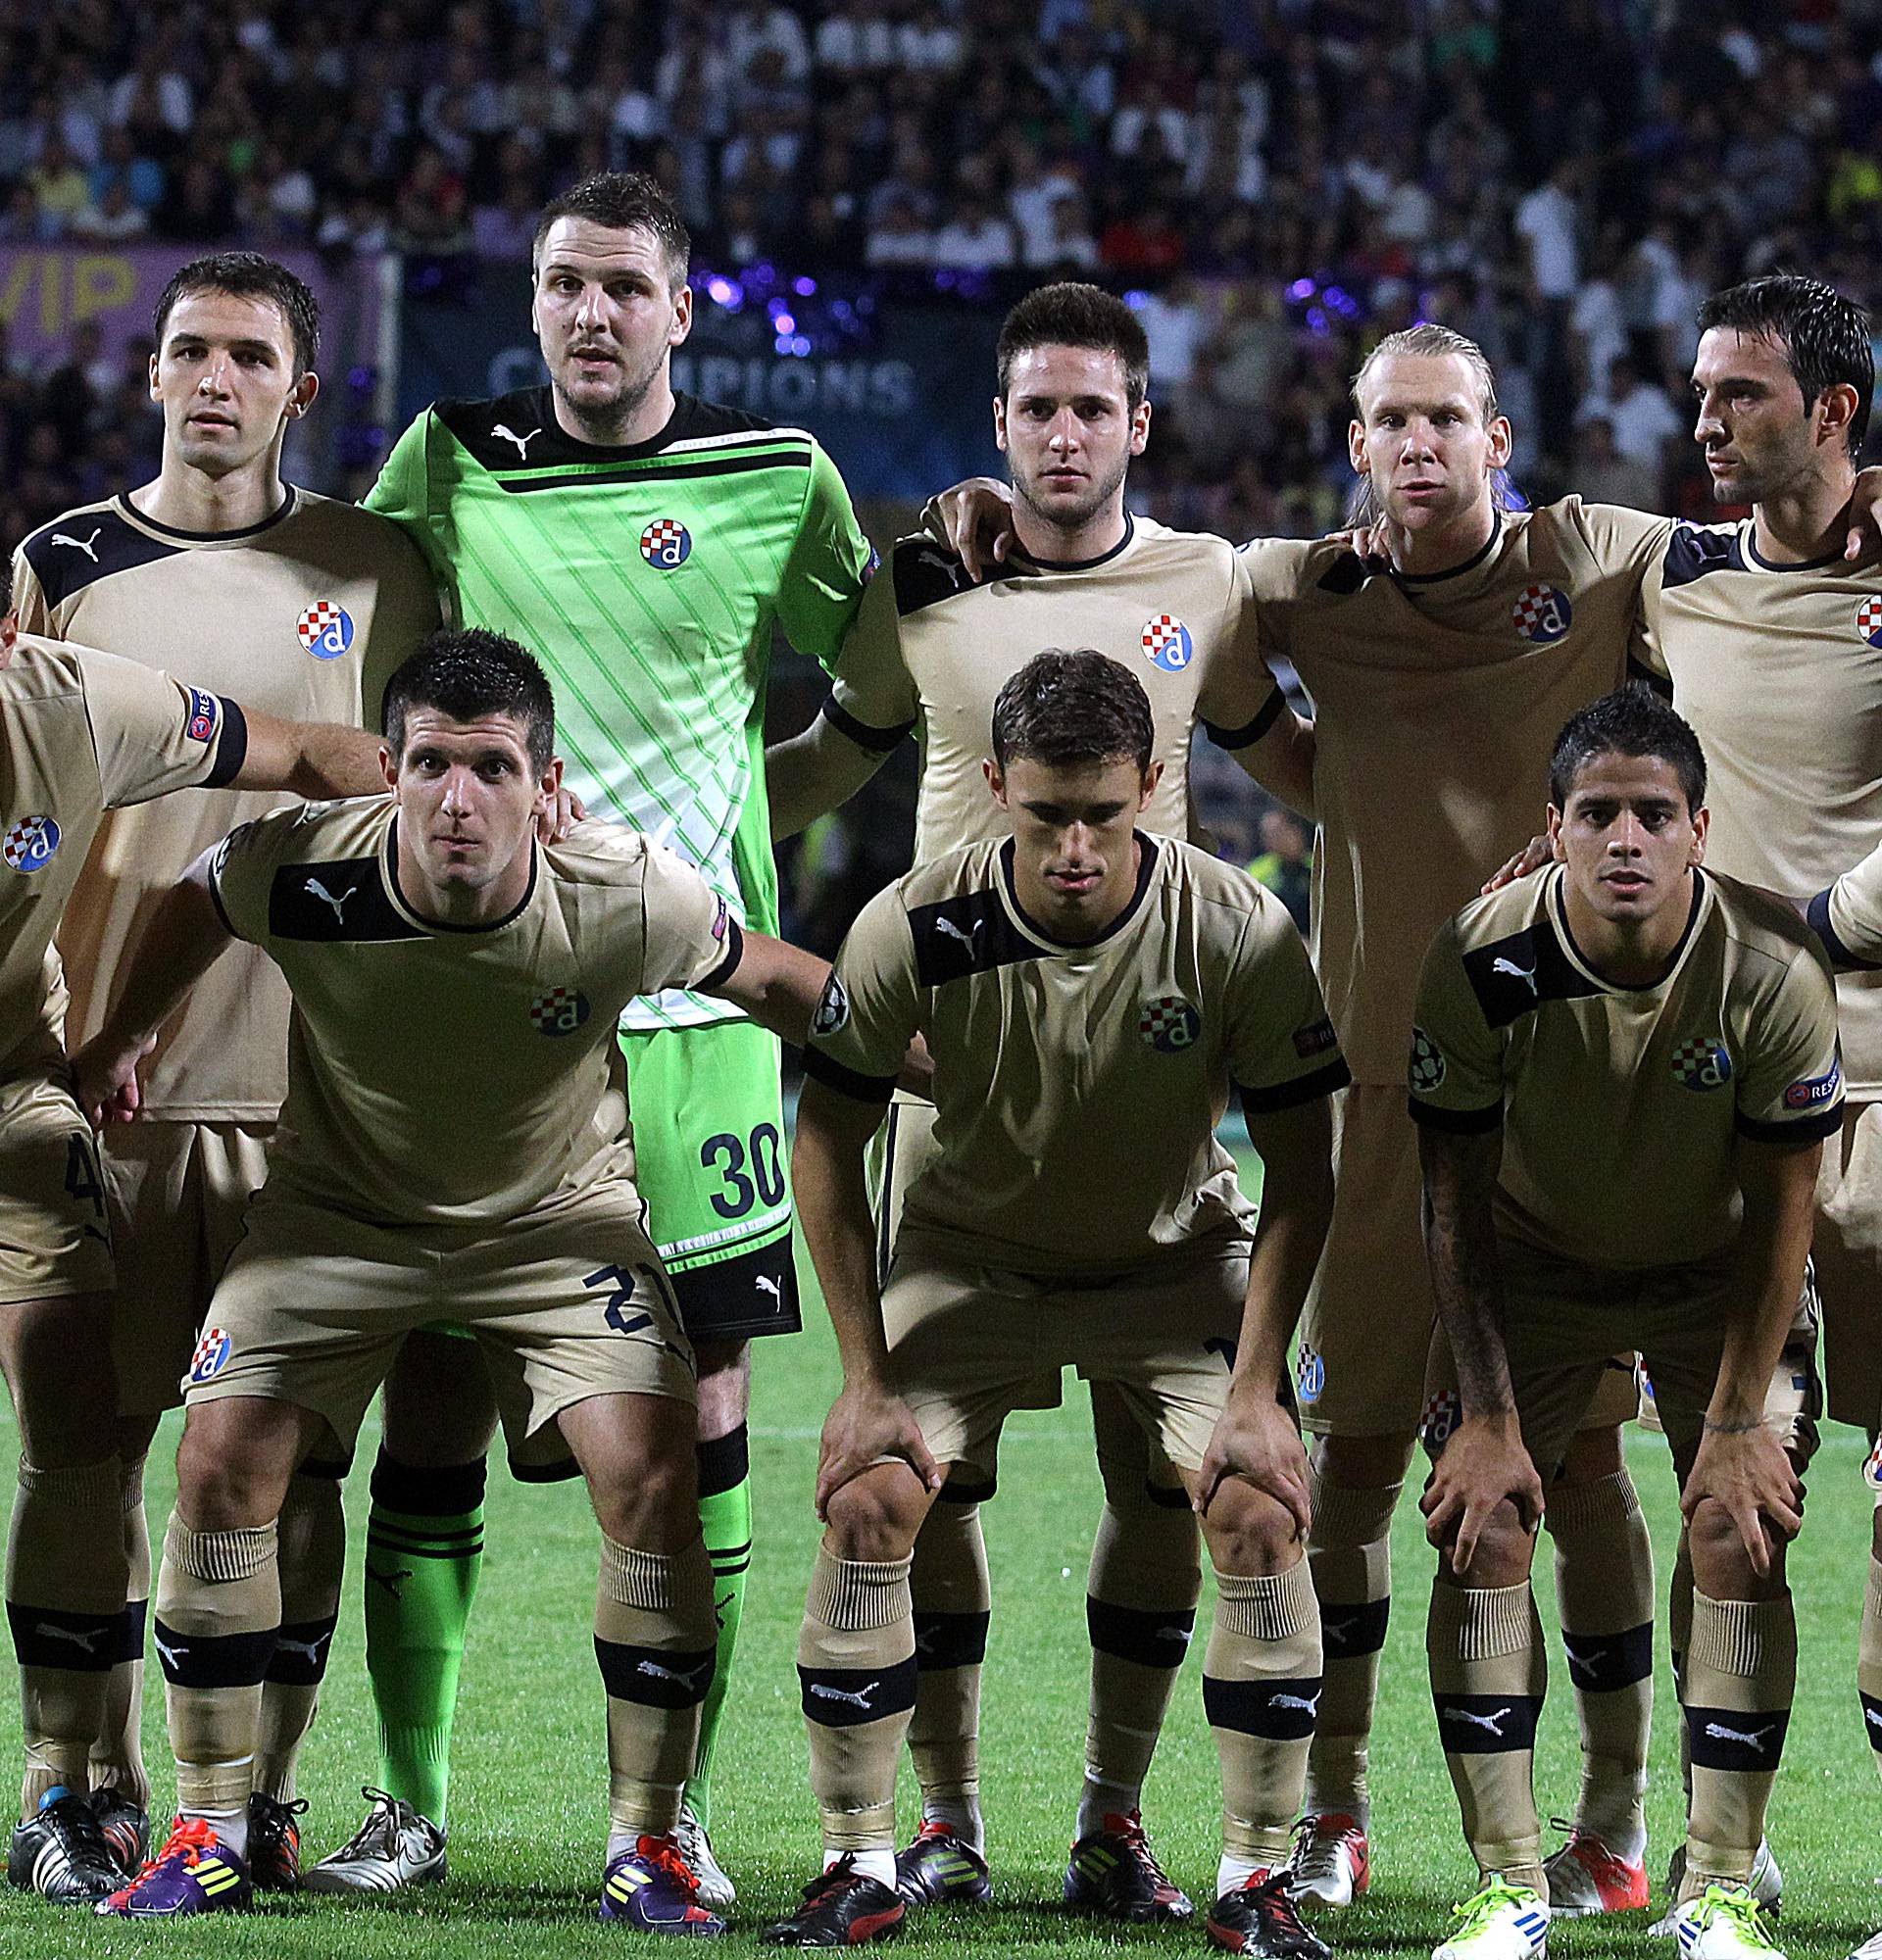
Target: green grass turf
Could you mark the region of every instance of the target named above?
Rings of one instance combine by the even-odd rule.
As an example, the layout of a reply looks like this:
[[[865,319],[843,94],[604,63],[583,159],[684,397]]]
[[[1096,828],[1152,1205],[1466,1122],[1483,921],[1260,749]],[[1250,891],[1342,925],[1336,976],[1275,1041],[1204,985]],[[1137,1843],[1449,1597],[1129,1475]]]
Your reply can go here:
[[[267,1955],[288,1960],[382,1960],[477,1954],[579,1960],[633,1940],[592,1921],[606,1813],[602,1697],[589,1643],[597,1543],[577,1489],[519,1487],[498,1471],[489,1494],[489,1548],[464,1674],[454,1779],[452,1877],[444,1887],[364,1907],[304,1899],[173,1929],[103,1924],[0,1887],[0,1956]],[[1000,1495],[985,1511],[995,1591],[982,1751],[997,1905],[926,1914],[904,1936],[907,1950],[938,1956],[1203,1949],[1201,1929],[1100,1930],[1055,1910],[1081,1765],[1087,1658],[1081,1593],[1099,1496],[1082,1388],[1070,1384],[1065,1409],[1017,1414],[1007,1430]],[[818,1853],[793,1665],[796,1629],[816,1534],[809,1504],[817,1431],[836,1381],[833,1344],[817,1312],[804,1339],[760,1344],[753,1420],[759,1543],[727,1735],[719,1751],[718,1850],[741,1888],[730,1951],[751,1950],[757,1927],[790,1905]],[[1839,1960],[1882,1922],[1874,1840],[1882,1807],[1855,1695],[1854,1667],[1870,1523],[1856,1436],[1832,1431],[1811,1477],[1809,1525],[1793,1557],[1803,1645],[1797,1709],[1773,1813],[1773,1838],[1788,1876],[1782,1934],[1790,1953]],[[1426,1953],[1470,1876],[1427,1698],[1422,1637],[1429,1560],[1408,1501],[1394,1539],[1399,1580],[1374,1753],[1376,1893],[1322,1929],[1346,1953]],[[373,1437],[365,1437],[347,1496],[353,1536],[345,1601],[322,1714],[303,1767],[307,1843],[315,1856],[349,1835],[363,1813],[358,1787],[375,1776],[358,1600],[358,1563]],[[1213,1885],[1217,1842],[1214,1752],[1199,1705],[1200,1642],[1185,1671],[1147,1792],[1147,1815],[1171,1874],[1202,1902]],[[1570,1807],[1575,1777],[1573,1708],[1557,1647],[1537,1779],[1545,1815]],[[1670,1684],[1662,1653],[1651,1807],[1655,1874],[1678,1837],[1679,1790]],[[1553,1937],[1557,1959],[1671,1951],[1647,1937],[1644,1916],[1564,1925]],[[1672,1544],[1672,1484],[1658,1438],[1631,1434],[1629,1453],[1665,1570]],[[150,1510],[159,1536],[173,1491],[173,1421],[152,1453]],[[145,1741],[161,1793],[171,1785],[153,1665]],[[18,1760],[11,1687],[0,1709],[0,1763]],[[1538,1576],[1544,1622],[1553,1625],[1553,1582]],[[4,1440],[0,1483],[10,1484],[15,1448]],[[904,1778],[905,1824],[914,1821],[913,1783]]]

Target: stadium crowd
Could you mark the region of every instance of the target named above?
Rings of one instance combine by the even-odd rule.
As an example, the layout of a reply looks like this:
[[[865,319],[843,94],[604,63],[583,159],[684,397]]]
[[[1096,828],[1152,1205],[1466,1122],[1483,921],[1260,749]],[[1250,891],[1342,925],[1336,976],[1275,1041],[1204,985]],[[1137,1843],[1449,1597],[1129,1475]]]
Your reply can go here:
[[[1144,291],[1164,422],[1134,492],[1170,521],[1234,535],[1318,533],[1336,519],[1345,489],[1346,382],[1370,344],[1419,314],[1456,323],[1494,360],[1521,437],[1513,469],[1532,498],[1564,488],[1691,514],[1706,499],[1682,426],[1696,299],[1734,277],[1804,262],[1864,299],[1882,201],[1882,8],[1790,0],[1783,6],[1457,0],[747,0],[721,7],[698,0],[244,1],[227,32],[201,32],[197,8],[79,0],[50,9],[0,6],[0,41],[23,112],[0,122],[0,240],[318,246],[326,251],[521,257],[541,199],[596,167],[650,168],[673,188],[706,268],[781,255],[804,267],[865,270],[946,302],[956,268],[988,273],[994,293],[1070,272]],[[59,375],[22,373],[0,345],[5,540],[135,469],[157,435],[78,345]]]

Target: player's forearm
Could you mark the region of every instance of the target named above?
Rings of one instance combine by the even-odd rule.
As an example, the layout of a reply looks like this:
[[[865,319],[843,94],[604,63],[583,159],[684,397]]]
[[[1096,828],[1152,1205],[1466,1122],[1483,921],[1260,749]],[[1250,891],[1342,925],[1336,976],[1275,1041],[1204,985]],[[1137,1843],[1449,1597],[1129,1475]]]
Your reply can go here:
[[[1310,821],[1318,822],[1314,795],[1315,726],[1288,706],[1259,741],[1230,752],[1238,763],[1258,784]]]
[[[830,963],[787,942],[755,932],[746,932],[739,965],[717,991],[779,1038],[801,1048],[806,1041],[814,1011],[829,978]]]
[[[868,1387],[886,1384],[888,1359],[874,1261],[873,1226],[869,1206],[860,1118],[845,1110],[834,1123],[819,1115],[817,1103],[835,1095],[807,1083],[800,1110],[792,1161],[795,1205],[837,1338],[846,1386]]]
[[[869,753],[841,734],[821,712],[802,733],[766,750],[766,772],[772,840],[776,843],[805,831],[816,820],[842,806],[872,777],[886,757]]]
[[[298,723],[251,710],[247,712],[247,751],[231,785],[239,789],[284,790],[314,802],[382,794],[386,788],[379,738],[361,729],[330,723]]]
[[[1754,1429],[1761,1420],[1767,1388],[1791,1330],[1802,1290],[1811,1237],[1820,1144],[1783,1153],[1768,1147],[1741,1144],[1738,1155],[1745,1211],[1737,1246],[1732,1308],[1727,1316],[1719,1372],[1706,1415],[1707,1429],[1733,1433]]]
[[[1269,1384],[1285,1372],[1288,1345],[1296,1329],[1331,1223],[1333,1181],[1330,1159],[1330,1126],[1320,1105],[1305,1148],[1284,1152],[1271,1146],[1263,1152],[1263,1176],[1260,1221],[1252,1255],[1237,1352],[1236,1374]]]
[[[123,1054],[143,1051],[233,941],[210,893],[206,856],[166,893],[150,916],[128,959],[120,989],[95,1043]]]
[[[1503,1291],[1492,1204],[1501,1155],[1501,1135],[1463,1137],[1420,1129],[1419,1142],[1424,1183],[1424,1236],[1437,1306],[1456,1363],[1463,1415],[1507,1417],[1514,1408],[1503,1328]]]

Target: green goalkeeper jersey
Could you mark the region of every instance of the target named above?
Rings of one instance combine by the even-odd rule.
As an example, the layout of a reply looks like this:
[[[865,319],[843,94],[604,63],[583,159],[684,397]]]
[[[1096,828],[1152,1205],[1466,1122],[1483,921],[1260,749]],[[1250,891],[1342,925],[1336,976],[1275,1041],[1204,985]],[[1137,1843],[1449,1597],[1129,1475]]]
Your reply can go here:
[[[366,504],[406,526],[427,557],[453,621],[506,633],[542,658],[556,689],[557,750],[588,809],[642,830],[697,867],[753,929],[777,931],[776,880],[763,772],[765,690],[775,622],[798,651],[831,666],[858,607],[873,559],[837,469],[811,435],[679,394],[666,429],[647,443],[610,449],[571,439],[557,423],[547,385],[491,400],[438,402],[400,437]],[[641,1031],[740,1018],[728,1003],[675,991],[630,1004],[621,1026]]]

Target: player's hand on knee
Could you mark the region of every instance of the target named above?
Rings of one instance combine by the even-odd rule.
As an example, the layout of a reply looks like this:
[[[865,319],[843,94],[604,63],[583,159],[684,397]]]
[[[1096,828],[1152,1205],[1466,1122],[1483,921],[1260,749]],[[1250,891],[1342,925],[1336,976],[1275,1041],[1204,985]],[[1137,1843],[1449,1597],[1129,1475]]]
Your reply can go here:
[[[1507,859],[1480,888],[1480,896],[1487,896],[1516,880],[1530,874],[1552,860],[1553,854],[1546,834],[1536,834],[1523,849]]]
[[[1293,1419],[1275,1398],[1272,1388],[1252,1382],[1244,1388],[1232,1386],[1226,1406],[1217,1422],[1197,1476],[1193,1505],[1199,1516],[1206,1516],[1223,1479],[1240,1478],[1280,1503],[1293,1518],[1297,1538],[1306,1538],[1312,1522],[1306,1451]]]
[[[833,1494],[885,1458],[905,1461],[928,1494],[939,1490],[944,1478],[908,1404],[901,1396],[881,1387],[846,1387],[835,1402],[823,1426],[815,1497],[816,1515],[825,1522]]]
[[[1756,1576],[1769,1576],[1774,1542],[1788,1542],[1801,1530],[1804,1495],[1803,1481],[1778,1436],[1760,1422],[1744,1429],[1707,1429],[1681,1493],[1681,1511],[1697,1542],[1704,1536],[1701,1506],[1716,1506],[1713,1516],[1726,1518]]]
[[[75,1052],[70,1062],[74,1097],[82,1113],[96,1131],[109,1124],[132,1121],[141,1104],[141,1093],[136,1071],[139,1061],[155,1047],[155,1039],[129,1048],[102,1032]]]
[[[1511,1503],[1523,1534],[1532,1534],[1541,1521],[1544,1505],[1542,1485],[1512,1413],[1505,1416],[1465,1416],[1443,1447],[1420,1502],[1429,1542],[1442,1551],[1449,1544],[1452,1571],[1460,1576],[1469,1570],[1484,1536],[1501,1504]]]
[[[978,582],[1006,560],[1015,540],[1011,512],[1011,492],[999,480],[983,476],[965,480],[931,498],[921,513],[922,527],[957,554],[971,578]]]

